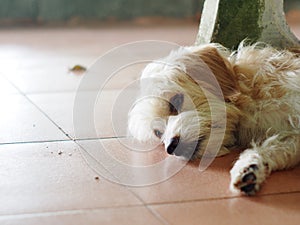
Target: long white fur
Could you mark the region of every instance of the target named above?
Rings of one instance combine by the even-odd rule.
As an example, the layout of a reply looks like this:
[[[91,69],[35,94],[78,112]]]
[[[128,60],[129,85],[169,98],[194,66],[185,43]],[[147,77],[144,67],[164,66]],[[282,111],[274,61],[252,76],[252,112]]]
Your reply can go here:
[[[258,44],[247,46],[242,43],[236,52],[231,52],[219,44],[211,44],[202,46],[182,47],[157,63],[153,62],[144,69],[141,78],[141,95],[129,114],[128,126],[130,134],[140,141],[149,141],[158,139],[152,130],[157,129],[163,133],[161,141],[167,147],[172,137],[179,136],[184,143],[195,141],[200,137],[210,137],[211,127],[226,129],[221,149],[217,149],[217,155],[223,155],[229,152],[228,148],[235,146],[246,148],[231,170],[231,190],[240,190],[250,195],[259,190],[261,185],[272,171],[286,169],[297,165],[300,161],[300,56],[295,53],[284,50],[280,51],[266,45]],[[169,99],[180,92],[184,95],[184,101],[179,113],[172,116],[169,111]],[[200,158],[208,141],[204,140],[196,151],[195,157]],[[219,87],[212,85],[209,80],[212,76],[217,79]],[[225,105],[226,114],[219,113]],[[191,77],[189,74],[196,74]]]

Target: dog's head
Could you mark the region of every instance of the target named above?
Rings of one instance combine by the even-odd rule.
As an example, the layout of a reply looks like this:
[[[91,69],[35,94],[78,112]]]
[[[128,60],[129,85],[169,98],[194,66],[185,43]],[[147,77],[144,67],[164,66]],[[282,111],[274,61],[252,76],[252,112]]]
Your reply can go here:
[[[129,131],[132,136],[140,141],[160,140],[165,146],[166,151],[170,154],[183,157],[187,159],[198,158],[202,155],[205,148],[211,135],[212,128],[219,129],[224,129],[226,126],[226,118],[224,106],[224,101],[228,101],[232,95],[236,93],[236,87],[233,69],[226,57],[226,52],[222,47],[214,45],[209,45],[200,47],[184,47],[173,52],[165,58],[149,64],[144,70],[141,77],[141,95],[134,104],[129,114],[128,127]],[[218,154],[224,154],[222,149]]]

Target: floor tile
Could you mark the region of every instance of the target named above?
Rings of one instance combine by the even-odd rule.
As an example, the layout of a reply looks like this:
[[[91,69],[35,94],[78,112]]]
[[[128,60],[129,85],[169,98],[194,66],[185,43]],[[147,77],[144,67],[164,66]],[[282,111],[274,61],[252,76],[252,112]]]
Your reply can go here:
[[[137,41],[150,40],[162,40],[176,43],[180,45],[189,45],[194,43],[197,31],[197,24],[190,24],[180,28],[180,33],[178,27],[167,27],[163,28],[157,27],[150,27],[146,28],[140,27],[119,27],[115,28],[105,27],[97,29],[90,28],[46,29],[24,29],[0,30],[0,61],[5,64],[2,69],[5,74],[22,92],[27,93],[55,92],[62,91],[76,91],[82,77],[68,72],[69,68],[76,64],[80,64],[88,67],[96,61],[99,57],[118,46]],[[144,50],[143,54],[148,54],[154,51],[152,49]],[[101,69],[96,72],[102,77]],[[179,38],[178,33],[185,34]],[[124,58],[131,57],[127,53]],[[169,43],[165,42],[166,46]]]
[[[83,154],[90,166],[97,172],[99,164],[106,168],[106,171],[99,171],[100,175],[114,182],[129,186],[139,186],[150,185],[161,181],[162,180],[167,179],[165,173],[170,171],[174,173],[178,170],[171,168],[171,164],[169,168],[164,163],[166,156],[165,152],[161,149],[161,146],[156,146],[154,145],[150,147],[148,145],[138,144],[131,140],[124,138],[112,138],[114,139],[88,140],[78,141],[78,144],[84,149]],[[163,171],[163,167],[169,171]],[[109,170],[109,173],[105,172]]]
[[[155,54],[163,49],[138,48],[136,54],[126,50],[103,62],[98,57],[118,46],[141,40],[164,40],[183,45],[193,45],[198,29],[198,23],[184,26],[126,26],[94,28],[54,28],[0,29],[0,59],[2,63],[0,74],[0,100],[2,105],[0,121],[0,200],[0,224],[123,224],[265,224],[298,224],[299,219],[300,181],[300,165],[291,170],[275,172],[268,178],[258,196],[250,198],[231,193],[229,189],[229,171],[238,155],[238,151],[217,159],[203,172],[199,171],[199,161],[188,163],[167,155],[162,147],[158,143],[142,144],[125,137],[127,133],[127,114],[137,94],[136,86],[142,69],[149,60],[148,54]],[[76,64],[80,64],[89,68],[85,74],[78,75],[70,72],[69,68]],[[72,143],[61,129],[77,141]],[[293,31],[299,36],[299,27],[292,27]],[[40,142],[36,143],[14,143],[16,142]],[[19,90],[26,95],[20,95]]]
[[[214,162],[203,172],[198,171],[198,164],[189,164],[177,174],[168,180],[159,184],[151,186],[132,189],[138,195],[147,203],[168,202],[173,202],[190,200],[223,198],[233,196],[238,196],[241,194],[232,193],[229,189],[229,185],[230,179],[229,172],[236,156],[236,154],[232,154],[221,158],[216,158]],[[267,179],[258,195],[264,195],[266,194],[287,192],[300,191],[300,166],[287,171],[275,172]]]
[[[56,142],[29,144],[13,144],[0,146],[0,195],[1,202],[6,203],[0,205],[0,215],[7,215],[50,212],[69,210],[90,209],[109,207],[139,205],[142,203],[129,191],[123,186],[111,183],[101,177],[91,169],[90,169],[81,155],[77,145],[72,142]]]
[[[254,197],[249,198],[245,197],[241,198],[226,199],[207,201],[203,201],[161,205],[152,206],[169,224],[176,225],[180,225],[184,224],[195,225],[203,224],[208,225],[213,225],[217,224],[222,225],[236,225],[245,224],[262,225],[260,224],[269,225],[282,225],[280,224],[294,225],[298,224],[300,219],[300,203],[299,205],[300,197],[300,193],[277,195],[272,196]]]
[[[288,25],[290,29],[295,35],[299,40],[300,38],[300,10],[294,9],[296,10],[290,9],[286,15],[286,20]]]
[[[55,213],[51,214],[37,215],[21,215],[5,217],[0,216],[0,220],[1,224],[6,225],[15,225],[13,224],[19,225],[20,223],[24,225],[38,225],[36,224],[50,225],[54,224],[59,225],[80,225],[84,224],[95,225],[101,224],[102,225],[120,225],[118,224],[139,225],[143,224],[156,225],[163,224],[160,220],[155,217],[147,208],[143,207],[127,207],[125,208],[115,208],[96,210],[83,211],[65,212]]]
[[[200,160],[188,163],[172,156],[167,156],[163,147],[159,145],[139,144],[129,139],[122,138],[116,139],[80,141],[79,143],[95,160],[90,159],[90,165],[97,170],[97,164],[104,165],[114,176],[107,174],[108,179],[116,180],[131,187],[131,190],[137,194],[146,204],[196,200],[220,198],[238,196],[241,194],[232,193],[229,189],[230,177],[229,172],[236,158],[238,157],[239,151],[234,152],[226,156],[217,158],[212,163],[207,169],[201,172],[199,170]],[[258,195],[262,195],[286,192],[300,191],[300,165],[293,169],[285,171],[274,172],[266,181]]]
[[[17,89],[11,85],[7,79],[3,76],[1,76],[1,71],[0,73],[0,95],[15,94],[19,93]]]
[[[169,202],[198,199],[218,198],[222,197],[235,196],[228,190],[229,184],[229,170],[235,157],[237,157],[237,154],[232,154],[215,160],[209,168],[202,172],[199,171],[199,161],[188,163],[182,160],[166,154],[163,147],[159,145],[139,144],[129,139],[122,138],[116,139],[80,141],[79,144],[97,161],[103,165],[117,177],[119,178],[121,183],[131,186],[131,190],[141,197],[146,203]],[[91,161],[91,166],[96,167],[96,162]]]
[[[44,115],[31,103],[22,95],[17,95],[13,94],[11,95],[0,95],[0,101],[2,106],[0,113],[0,143],[28,142],[36,141],[57,140],[64,140],[68,138]]]
[[[273,172],[269,178],[267,178],[267,179],[258,195],[273,194],[280,193],[285,192],[283,193],[291,192],[295,192],[300,191],[300,164],[296,167],[288,170],[283,171],[279,171]]]
[[[136,96],[136,90],[129,90],[107,90],[96,92],[59,93],[29,95],[28,97],[39,107],[66,132],[72,137],[78,139],[112,137],[127,136],[127,118],[128,112]]]
[[[291,30],[295,36],[299,39],[300,39],[300,25],[296,26],[292,26],[291,29]]]
[[[73,122],[73,110],[76,93],[69,92],[71,93],[54,93],[46,94],[48,93],[40,94],[36,94],[28,95],[29,99],[32,101],[45,113],[60,127],[69,135],[73,138],[75,137],[75,134]],[[84,127],[84,123],[85,119],[83,117],[81,127]],[[90,137],[86,133],[83,137]],[[81,131],[84,133],[86,131]],[[79,120],[78,124],[81,121]]]
[[[194,43],[198,29],[198,23],[188,23],[184,24],[174,25],[170,26],[166,25],[164,26],[155,24],[148,26],[138,26],[131,24],[126,25],[118,24],[107,26],[101,26],[93,28],[83,27],[78,27],[70,28],[65,27],[45,28],[31,28],[1,29],[0,32],[0,43],[7,45],[11,44],[30,47],[36,49],[41,49],[45,51],[50,50],[63,53],[70,52],[74,55],[90,55],[99,56],[99,51],[101,55],[112,48],[129,42],[133,42],[143,40],[160,40],[178,43],[180,45],[188,45]]]
[[[229,171],[233,162],[237,155],[238,154],[234,153],[220,158],[216,158],[208,168],[203,171],[199,170],[200,161],[197,161],[188,163],[177,173],[166,180],[160,183],[143,187],[131,188],[144,202],[151,204],[152,203],[175,202],[202,199],[210,199],[227,197],[236,196],[236,193],[232,193],[229,189],[229,184],[230,180]]]
[[[27,46],[26,47],[22,46],[0,45],[0,59],[4,65],[1,73],[4,75],[16,86],[24,93],[40,92],[39,93],[64,90],[67,91],[72,91],[76,90],[81,79],[81,76],[70,73],[69,69],[76,64],[80,64],[85,65],[93,60],[83,57],[74,56],[66,54],[60,54],[54,51],[44,51],[40,49],[32,49]]]

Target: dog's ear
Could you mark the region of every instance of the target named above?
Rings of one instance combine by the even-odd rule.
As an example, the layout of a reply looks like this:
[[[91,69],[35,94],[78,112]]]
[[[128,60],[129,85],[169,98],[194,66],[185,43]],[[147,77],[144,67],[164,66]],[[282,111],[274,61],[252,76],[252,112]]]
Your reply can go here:
[[[184,95],[180,93],[179,93],[175,95],[170,99],[169,106],[170,114],[173,115],[177,115],[181,110],[183,103],[184,99]]]
[[[197,53],[203,62],[207,65],[214,75],[218,82],[224,95],[225,99],[237,93],[237,88],[235,74],[230,62],[224,57],[220,54],[216,48],[216,47],[211,46],[207,46],[197,51]]]

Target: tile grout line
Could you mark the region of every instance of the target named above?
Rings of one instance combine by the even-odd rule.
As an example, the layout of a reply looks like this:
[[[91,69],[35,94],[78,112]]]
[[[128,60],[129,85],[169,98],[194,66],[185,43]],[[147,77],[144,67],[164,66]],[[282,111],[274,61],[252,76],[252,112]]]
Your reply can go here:
[[[95,208],[79,209],[74,209],[58,211],[54,211],[36,212],[32,212],[16,214],[6,214],[0,215],[0,221],[4,219],[10,219],[19,218],[21,219],[26,218],[30,218],[38,216],[39,217],[51,216],[58,215],[63,215],[78,214],[90,212],[95,212],[103,210],[121,209],[134,208],[141,207],[144,205],[120,205],[120,206],[100,207]]]
[[[141,204],[142,202],[142,206],[146,208],[148,212],[152,215],[163,224],[168,224],[165,220],[165,219],[161,217],[161,215],[156,212],[157,211],[152,210],[146,202],[136,193],[132,190],[131,190],[129,186],[125,185],[124,186],[128,192],[130,192]],[[88,151],[82,146],[77,142],[79,141],[75,139],[74,141],[78,146],[78,147],[84,151],[91,157],[92,157]],[[95,169],[90,166],[86,158],[87,157],[82,156],[86,163],[89,168],[94,171],[98,174],[98,173]],[[115,174],[113,174],[108,170],[101,164],[100,164],[102,168],[106,171],[117,180],[119,180],[118,178],[113,175]],[[110,138],[113,139],[115,138]]]
[[[284,195],[295,194],[300,194],[300,190],[298,191],[285,192],[269,193],[263,194],[255,196],[247,196],[243,195],[237,196],[219,197],[215,198],[199,199],[183,200],[174,201],[166,202],[157,202],[151,203],[148,205],[155,206],[163,205],[176,204],[186,203],[199,202],[218,201],[222,200],[239,199],[247,199],[245,198],[253,199],[257,199],[261,197],[268,197]]]
[[[124,186],[128,192],[130,192],[141,204],[142,202],[142,206],[146,208],[148,212],[152,215],[158,220],[162,223],[164,224],[168,224],[159,214],[151,209],[143,200],[140,196],[128,187],[129,186],[124,185]],[[92,157],[88,151],[85,151],[87,150],[76,141],[78,140],[74,140],[75,144],[82,150],[86,152],[90,157]],[[98,174],[97,170],[89,165],[88,161],[87,161],[86,157],[82,156],[82,157],[89,168]],[[119,180],[118,178],[113,175],[115,174],[111,174],[109,170],[107,170],[101,163],[100,165],[101,167],[116,179]],[[83,154],[80,151],[81,155]]]
[[[55,121],[50,118],[50,116],[34,103],[25,93],[21,91],[19,87],[17,86],[10,80],[5,76],[4,76],[7,81],[28,101],[30,103],[40,112],[54,125],[70,140],[73,140],[73,138],[60,127]]]
[[[20,88],[17,86],[9,79],[5,76],[4,75],[4,79],[5,79],[20,93],[15,93],[21,95],[30,103],[40,112],[54,125],[68,138],[65,140],[56,140],[36,141],[21,142],[7,143],[0,143],[0,145],[8,144],[35,143],[49,142],[62,141],[67,141],[67,140],[71,141],[100,140],[119,138],[125,138],[128,136],[121,136],[117,137],[111,136],[107,137],[83,138],[78,138],[74,137],[74,139],[71,135],[64,131],[64,129],[57,124],[52,118],[37,105],[27,96],[29,95],[40,94],[42,93],[26,93],[22,92]],[[72,93],[75,91],[64,91],[62,92],[58,92],[61,93]],[[87,90],[84,92],[89,92],[94,91],[96,90]],[[45,92],[46,94],[50,94],[54,92]],[[114,90],[119,90],[117,89],[111,89]]]
[[[127,190],[133,194],[143,205],[154,217],[164,224],[167,225],[169,224],[159,213],[150,207],[151,205],[146,203],[140,196],[129,187],[127,186],[125,186]]]
[[[25,97],[28,102],[29,102],[49,120],[69,139],[65,140],[60,140],[61,142],[64,141],[68,141],[75,142],[75,144],[87,152],[77,141],[92,140],[114,139],[115,138],[126,138],[126,136],[118,137],[97,138],[93,138],[77,139],[73,138],[67,133],[55,122],[51,119],[49,115],[45,112],[38,106],[23,92],[12,82],[6,77],[5,77],[8,81],[19,93],[20,94]],[[20,214],[19,215],[22,219],[26,215],[30,217],[34,215],[41,215],[43,216],[51,214],[54,215],[60,214],[64,214],[68,212],[78,213],[94,211],[97,211],[97,209],[87,209],[89,210],[64,211],[60,211],[52,213],[51,212],[43,213],[38,213]],[[148,212],[149,212],[157,219],[164,224],[167,224],[165,220],[156,212],[153,211],[137,194],[132,191],[127,187],[126,186],[127,191],[131,192],[142,204],[142,206],[146,208]],[[35,143],[39,143],[56,142],[59,140],[54,140],[48,141],[50,140],[46,141],[25,142],[9,143],[0,143],[0,145],[11,144],[16,144]],[[15,215],[7,215],[1,216],[0,214],[0,221],[4,217],[14,217],[14,218],[19,214],[13,214]],[[130,207],[139,207],[141,206],[139,205],[134,205]],[[111,207],[110,209],[120,208],[122,207]],[[101,165],[107,172],[109,172],[105,167]],[[102,208],[99,209],[108,209],[110,208],[104,207]],[[127,208],[131,206],[126,206],[126,208]]]
[[[126,138],[126,136],[120,137],[89,138],[85,138],[79,139],[73,138],[66,132],[45,112],[37,105],[23,92],[10,80],[5,76],[4,76],[9,83],[30,103],[50,121],[54,125],[69,139],[63,140],[54,140],[40,141],[26,142],[4,143],[0,143],[0,145],[11,144],[17,144],[36,143],[59,142],[63,142],[70,141],[74,142],[85,151],[86,151],[82,146],[77,143],[77,141],[94,140],[100,140],[122,138]],[[151,206],[174,204],[197,202],[211,201],[220,200],[226,200],[245,197],[246,196],[241,196],[225,197],[217,198],[199,199],[180,201],[171,202],[153,203],[148,204],[137,194],[133,191],[126,185],[126,189],[130,192],[142,203],[142,206],[146,208],[148,212],[149,212],[157,219],[164,224],[169,224],[158,212],[150,207]],[[32,213],[5,215],[0,215],[0,220],[4,218],[11,217],[15,218],[16,216],[21,218],[34,216],[61,215],[74,213],[78,213],[91,212],[100,210],[122,208],[127,208],[140,207],[141,205],[132,205],[130,206],[107,207],[92,209],[68,210],[53,212],[36,213]],[[264,194],[256,196],[254,197],[264,197],[280,195],[295,194],[300,193],[300,191],[294,191],[290,192],[284,192]],[[59,93],[69,93],[74,91],[65,91]],[[107,172],[109,172],[105,167],[101,165]],[[46,92],[47,94],[51,94],[51,92]],[[41,94],[39,93],[30,93],[33,94]],[[86,91],[91,91],[90,89]],[[93,170],[93,169],[89,166]]]
[[[250,197],[244,196],[238,196],[226,197],[216,198],[192,200],[178,201],[172,202],[154,203],[146,204],[146,208],[148,208],[148,210],[165,224],[169,224],[161,215],[159,212],[154,209],[151,208],[151,206],[159,206],[168,205],[185,203],[202,202],[206,202],[224,200],[238,199],[251,198],[267,197],[285,195],[292,194],[296,194],[300,193],[300,191],[293,191],[291,192],[284,192],[272,193],[255,196]]]
[[[12,145],[27,144],[33,144],[46,143],[61,142],[69,142],[74,140],[66,139],[59,139],[57,140],[48,140],[32,141],[28,141],[12,142],[6,142],[0,143],[0,146],[5,145]]]
[[[93,141],[100,140],[107,140],[116,139],[120,139],[127,138],[127,136],[110,136],[106,137],[98,137],[92,138],[94,137],[90,138],[74,138],[74,141],[91,141],[95,140]]]
[[[109,137],[91,138],[81,138],[77,139],[73,138],[69,139],[62,139],[46,140],[28,141],[10,142],[4,142],[0,143],[0,146],[3,145],[23,144],[36,144],[40,143],[63,142],[74,141],[72,142],[81,141],[95,141],[100,140],[98,141],[105,140],[111,140],[121,138],[126,138],[126,136],[122,137],[122,136],[120,137]]]
[[[77,92],[77,88],[76,90],[60,90],[53,92],[55,91],[43,91],[33,92],[29,92],[23,93],[27,95],[31,95],[48,94],[66,94],[75,93]],[[123,89],[118,88],[105,88],[107,89],[103,89],[103,91],[119,91]],[[95,89],[88,89],[84,90],[79,91],[81,92],[99,92],[99,90]],[[7,78],[6,79],[12,84]],[[16,87],[15,85],[14,87]],[[19,92],[19,89],[18,90]]]
[[[150,205],[145,205],[145,206],[150,213],[156,217],[154,218],[156,218],[164,224],[166,225],[170,225],[169,224],[165,219],[166,218],[163,218],[161,214],[155,210],[150,207]]]
[[[228,200],[238,198],[243,198],[243,196],[235,196],[235,197],[207,199],[191,200],[174,202],[154,203],[143,205],[136,204],[130,205],[125,205],[105,207],[90,208],[84,209],[76,209],[57,211],[36,212],[32,212],[15,214],[6,214],[0,215],[0,221],[4,219],[10,219],[21,218],[19,219],[27,218],[48,216],[60,215],[81,214],[79,213],[96,212],[102,210],[120,209],[131,208],[144,207],[149,208],[146,206],[156,206],[163,205],[176,204],[194,202],[199,202],[215,200]],[[300,191],[293,191],[291,192],[283,192],[279,193],[267,194],[256,196],[259,197],[263,197],[267,196],[268,197],[281,195],[296,194],[300,194]],[[154,215],[159,214],[159,218],[161,216],[160,215],[157,211],[153,212],[149,209]],[[249,197],[252,198],[257,198],[255,197]],[[163,221],[165,221],[164,218]],[[164,223],[167,224],[169,223]]]

